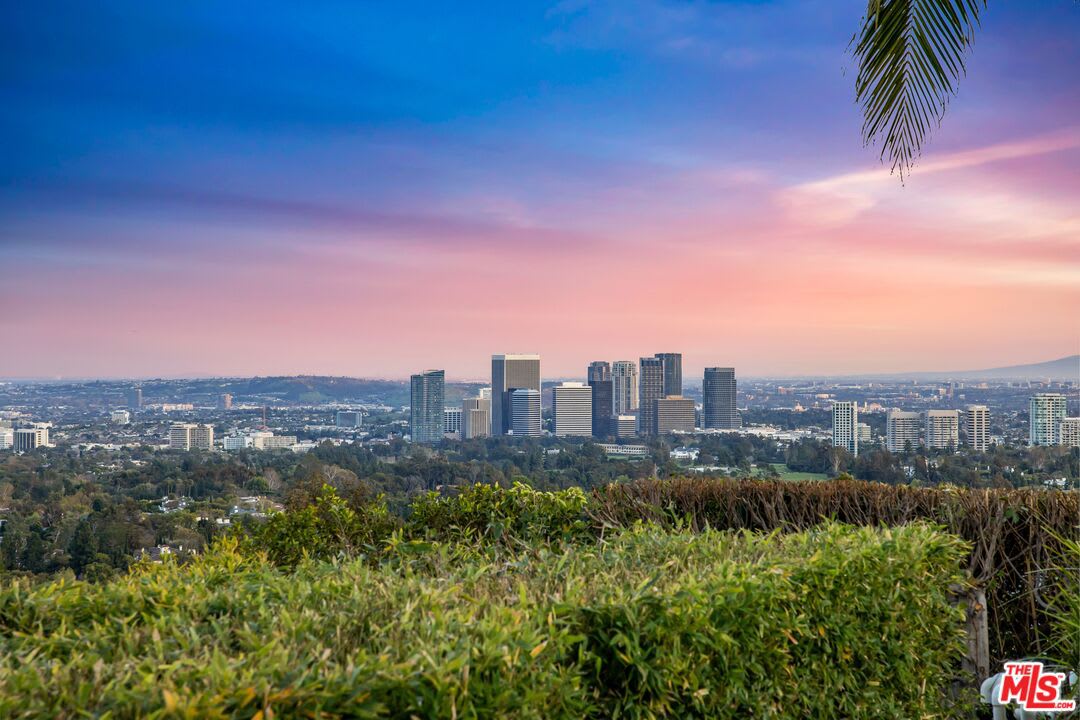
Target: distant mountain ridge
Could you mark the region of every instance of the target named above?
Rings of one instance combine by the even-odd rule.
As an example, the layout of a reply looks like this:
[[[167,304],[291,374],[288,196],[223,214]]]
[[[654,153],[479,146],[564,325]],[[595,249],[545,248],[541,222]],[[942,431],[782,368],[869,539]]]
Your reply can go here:
[[[873,377],[933,379],[1030,380],[1073,380],[1080,381],[1080,354],[1043,362],[975,370],[944,372],[923,372],[877,374]]]

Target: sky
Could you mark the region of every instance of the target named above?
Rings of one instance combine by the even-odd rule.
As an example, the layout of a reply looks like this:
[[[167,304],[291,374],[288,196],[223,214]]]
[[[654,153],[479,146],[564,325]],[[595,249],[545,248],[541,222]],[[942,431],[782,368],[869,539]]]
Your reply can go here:
[[[971,369],[1047,360],[1080,351],[1080,10],[1073,0],[991,0],[956,98],[911,175],[903,185],[861,140],[852,58],[846,51],[866,0],[699,2],[640,0],[462,3],[101,2],[8,3],[0,39],[0,377],[160,377],[210,375],[324,374],[400,378],[426,368],[444,368],[450,378],[483,378],[493,353],[539,352],[545,377],[583,377],[587,363],[682,351],[688,380],[710,365],[733,366],[744,376]]]

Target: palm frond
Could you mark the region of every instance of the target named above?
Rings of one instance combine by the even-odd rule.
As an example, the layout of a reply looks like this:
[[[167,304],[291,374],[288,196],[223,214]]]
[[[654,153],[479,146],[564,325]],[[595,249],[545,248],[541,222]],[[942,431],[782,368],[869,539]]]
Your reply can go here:
[[[860,31],[852,40],[853,52],[859,66],[856,82],[856,100],[863,113],[863,137],[866,144],[881,143],[881,160],[886,159],[902,179],[910,170],[933,129],[940,125],[948,103],[965,71],[965,55],[971,44],[985,0],[870,0]]]

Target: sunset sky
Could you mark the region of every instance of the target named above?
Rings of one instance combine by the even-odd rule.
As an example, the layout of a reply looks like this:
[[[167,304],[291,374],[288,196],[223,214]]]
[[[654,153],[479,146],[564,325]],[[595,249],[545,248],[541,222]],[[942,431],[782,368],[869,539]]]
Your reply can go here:
[[[9,2],[0,34],[0,348],[0,377],[322,374],[400,377],[427,367],[444,368],[452,379],[487,375],[492,353],[540,352],[545,377],[583,376],[587,362],[682,351],[688,380],[708,365],[734,365],[741,376],[965,369],[1054,359],[1080,350],[1080,8],[1074,0],[991,0],[957,97],[911,178],[903,186],[861,141],[852,59],[845,52],[866,0],[743,2],[570,1],[561,3],[263,3]]]

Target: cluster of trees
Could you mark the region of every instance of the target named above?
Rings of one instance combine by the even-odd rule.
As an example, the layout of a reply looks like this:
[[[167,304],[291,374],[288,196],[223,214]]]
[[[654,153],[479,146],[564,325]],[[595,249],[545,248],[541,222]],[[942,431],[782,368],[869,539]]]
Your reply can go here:
[[[228,517],[241,496],[260,496],[292,508],[306,506],[325,483],[350,499],[381,495],[391,512],[403,517],[416,497],[448,487],[480,483],[507,486],[518,482],[540,490],[590,489],[607,484],[650,477],[673,477],[687,473],[685,467],[671,460],[672,438],[652,441],[647,459],[610,459],[593,441],[550,438],[528,439],[493,438],[459,442],[447,441],[439,451],[401,444],[369,448],[358,445],[324,443],[308,453],[245,451],[231,454],[155,452],[147,449],[74,453],[60,449],[46,449],[23,455],[5,455],[0,461],[0,571],[39,574],[70,570],[81,576],[100,576],[124,569],[143,548],[164,545],[198,551],[227,526],[218,519]],[[855,457],[825,441],[805,440],[784,448],[771,439],[746,435],[722,434],[683,439],[698,450],[698,465],[714,469],[702,474],[742,476],[775,474],[772,463],[785,463],[791,470],[837,476],[845,472],[859,479],[892,484],[952,484],[969,487],[1005,487],[1041,483],[1048,478],[1077,479],[1075,453],[1065,448],[994,448],[986,454],[910,453],[895,454],[872,448]],[[162,498],[184,498],[184,506],[161,508]]]
[[[880,447],[864,450],[856,458],[842,448],[833,447],[828,441],[805,440],[791,444],[785,454],[785,462],[791,470],[826,474],[833,477],[845,472],[858,479],[897,485],[910,483],[925,485],[949,484],[966,487],[1018,487],[1043,484],[1048,480],[1064,478],[1073,485],[1079,480],[1076,450],[1064,447],[1012,447],[994,446],[985,453],[966,452],[957,454],[946,450],[927,451],[924,447],[901,453],[892,453]]]

